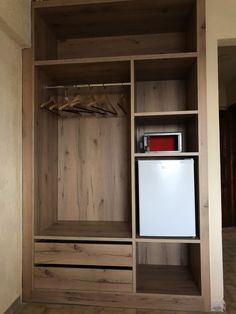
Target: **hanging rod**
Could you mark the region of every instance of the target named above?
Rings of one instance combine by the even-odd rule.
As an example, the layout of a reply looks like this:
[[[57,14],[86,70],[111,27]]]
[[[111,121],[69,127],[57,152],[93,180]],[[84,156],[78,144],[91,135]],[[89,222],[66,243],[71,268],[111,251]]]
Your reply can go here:
[[[46,86],[45,89],[63,89],[80,88],[85,88],[100,87],[104,87],[121,86],[129,86],[132,84],[129,82],[125,82],[121,83],[113,83],[95,84],[89,84],[71,85],[66,85],[50,86]]]

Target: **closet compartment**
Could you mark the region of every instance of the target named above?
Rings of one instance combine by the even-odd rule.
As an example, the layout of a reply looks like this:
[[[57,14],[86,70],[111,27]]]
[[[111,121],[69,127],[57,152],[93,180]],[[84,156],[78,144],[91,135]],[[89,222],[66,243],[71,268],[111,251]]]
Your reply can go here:
[[[36,71],[35,135],[35,177],[39,178],[35,181],[35,236],[62,237],[74,237],[94,239],[117,239],[123,240],[131,238],[130,163],[130,142],[129,138],[130,130],[130,62],[98,62],[96,63],[83,63],[37,66]],[[98,110],[89,105],[89,111],[84,112],[86,106],[82,102],[88,98],[104,107]],[[57,108],[75,99],[79,95],[79,104],[72,108],[72,112],[65,112],[66,108],[71,111],[70,105],[61,110]],[[48,105],[40,107],[51,98],[56,99],[57,104]],[[104,102],[108,103],[111,112],[105,112]],[[61,85],[67,88],[59,88]]]
[[[169,0],[161,1],[151,0],[141,1],[116,1],[108,3],[100,3],[75,5],[70,5],[62,7],[44,4],[39,2],[34,4],[35,10],[35,60],[78,58],[99,57],[129,55],[134,55],[196,51],[196,0]]]
[[[177,58],[166,58],[143,60],[139,60],[135,61],[135,76],[136,84],[135,88],[136,94],[135,113],[141,113],[168,112],[177,112],[194,111],[198,109],[197,88],[197,67],[195,54],[187,55]]]
[[[137,244],[137,293],[152,293],[176,295],[201,295],[201,282],[200,259],[200,245],[191,243],[151,243],[145,242]]]

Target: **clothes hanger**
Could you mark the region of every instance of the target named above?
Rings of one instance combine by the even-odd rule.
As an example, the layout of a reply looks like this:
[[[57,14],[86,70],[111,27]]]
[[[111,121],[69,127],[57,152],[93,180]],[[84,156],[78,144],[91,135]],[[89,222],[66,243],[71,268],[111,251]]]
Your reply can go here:
[[[52,103],[55,104],[56,103],[55,96],[54,95],[50,95],[50,96],[49,100],[45,102],[40,105],[41,108],[45,108],[46,107]]]

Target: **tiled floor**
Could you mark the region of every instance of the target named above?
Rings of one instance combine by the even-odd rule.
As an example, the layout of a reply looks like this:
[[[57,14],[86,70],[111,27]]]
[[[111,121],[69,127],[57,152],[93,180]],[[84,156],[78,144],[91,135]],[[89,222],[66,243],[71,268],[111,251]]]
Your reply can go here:
[[[189,314],[186,312],[181,312],[154,310],[125,309],[109,308],[94,307],[86,306],[78,306],[56,305],[34,304],[28,304],[23,306],[22,310],[17,314]],[[225,299],[227,306],[227,314],[236,314],[236,228],[232,228],[224,230],[223,234],[224,250],[224,269],[225,291]],[[199,312],[194,314],[200,314]]]

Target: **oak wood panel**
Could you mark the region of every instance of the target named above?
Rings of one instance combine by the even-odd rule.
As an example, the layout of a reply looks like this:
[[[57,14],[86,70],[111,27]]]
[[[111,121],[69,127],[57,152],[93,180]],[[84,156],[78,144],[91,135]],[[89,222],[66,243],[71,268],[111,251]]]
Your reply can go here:
[[[178,243],[138,243],[138,256],[137,260],[138,264],[165,265],[186,266],[188,263],[188,244]]]
[[[50,29],[42,18],[36,14],[35,16],[34,27],[34,37],[33,35],[34,43],[34,49],[35,59],[37,60],[52,59],[56,59],[57,57],[57,41],[54,34],[51,29]]]
[[[179,237],[174,239],[174,241],[173,242],[173,238],[166,238],[148,237],[137,237],[136,239],[136,243],[172,243],[185,243],[185,244],[189,243],[196,244],[201,242],[199,238],[190,238],[182,237],[184,238]]]
[[[177,311],[177,310],[186,312],[187,311],[204,311],[204,307],[203,298],[200,296],[190,296],[168,295],[152,294],[148,294],[118,293],[112,293],[96,292],[88,291],[90,292],[60,291],[52,291],[48,289],[42,290],[36,288],[33,292],[32,302],[42,302],[64,304],[80,304],[98,306],[124,307],[128,308],[151,309],[172,310]]]
[[[47,111],[40,108],[40,104],[48,99],[48,92],[44,88],[44,84],[50,83],[50,81],[41,71],[36,71],[36,89],[34,117],[34,163],[35,183],[34,181],[35,197],[35,207],[34,211],[35,215],[35,232],[37,235],[41,231],[57,221],[57,216],[58,174],[58,121],[57,116]]]
[[[142,265],[138,265],[137,284],[137,292],[148,293],[170,294],[187,295],[200,295],[198,288],[195,283],[191,273],[187,267],[181,266],[170,266]]]
[[[197,76],[197,64],[194,64],[191,68],[186,79],[186,96],[188,107],[188,109],[195,110],[198,108],[198,87]]]
[[[46,0],[48,1],[42,0],[32,0],[32,4],[33,8],[48,7],[55,7],[60,6],[60,7],[64,6],[68,6],[84,4],[94,4],[105,3],[120,2],[131,1],[129,0]]]
[[[200,292],[201,290],[201,261],[200,250],[200,246],[198,245],[189,245],[189,256],[188,254],[189,266],[190,270],[195,282],[197,285],[199,289]]]
[[[196,2],[197,8],[197,37],[198,61],[197,65],[198,89],[199,128],[198,129],[199,135],[198,139],[199,143],[199,150],[200,154],[199,161],[199,197],[200,219],[201,257],[201,281],[202,293],[204,297],[205,307],[205,311],[209,311],[211,308],[210,268],[209,251],[209,217],[208,182],[207,169],[208,165],[207,158],[207,127],[206,82],[206,24],[205,7],[206,3],[205,0],[199,0]]]
[[[34,267],[34,287],[40,289],[48,289],[63,290],[65,289],[91,291],[111,291],[128,292],[132,291],[132,270],[122,270],[100,269],[88,269],[76,268]]]
[[[145,82],[137,82],[136,85],[136,112],[150,112],[171,111],[184,110],[188,109],[187,105],[188,107],[186,96],[186,85],[185,81],[149,81]]]
[[[35,264],[49,264],[80,265],[108,266],[120,266],[132,267],[132,245],[106,244],[65,243],[49,243],[35,242],[35,258],[34,260]]]
[[[74,38],[84,38],[95,37],[114,36],[136,34],[143,34],[162,33],[176,31],[182,31],[186,30],[186,26],[194,4],[194,0],[166,0],[163,2],[152,0],[148,0],[144,2],[141,0],[134,1],[94,4],[83,4],[76,6],[69,6],[49,8],[38,8],[37,11],[43,18],[59,39]]]
[[[41,231],[40,235],[43,237],[66,237],[70,238],[73,237],[79,239],[85,240],[90,238],[95,241],[104,238],[104,242],[108,238],[113,239],[117,239],[119,242],[119,239],[127,238],[131,239],[131,223],[127,222],[103,221],[59,221],[53,224]]]
[[[135,120],[134,116],[136,99],[134,98],[136,97],[135,92],[135,75],[134,62],[132,59],[130,63],[131,79],[131,100],[130,121],[130,126],[131,124],[130,133],[131,157],[130,163],[131,167],[131,183],[130,181],[131,187],[131,214],[132,228],[133,250],[133,292],[136,293],[136,246],[135,242],[136,234],[136,197],[135,192],[136,194],[136,190],[135,181],[136,183],[135,174],[135,161],[134,157],[135,149]]]
[[[137,54],[166,53],[184,52],[186,48],[186,42],[185,33],[170,33],[168,34],[140,35],[108,37],[78,39],[71,39],[60,41],[58,41],[58,58],[61,59],[74,58],[105,57],[133,55]]]
[[[129,132],[129,121],[127,116],[122,118],[87,118],[65,119],[59,121],[59,163],[58,168],[59,174],[58,197],[58,219],[61,220],[116,221],[129,221],[131,215],[130,192],[130,157],[129,140],[128,136]]]
[[[115,62],[137,60],[151,60],[182,59],[193,59],[197,58],[198,54],[197,52],[187,52],[183,53],[171,53],[155,54],[137,55],[137,54],[130,56],[103,57],[99,57],[81,58],[63,59],[43,60],[35,60],[33,65],[40,66],[64,65],[72,64],[91,63]]]
[[[23,71],[22,108],[22,147],[23,161],[22,165],[23,195],[23,226],[22,230],[23,234],[23,255],[22,253],[23,260],[22,269],[23,273],[22,284],[23,302],[29,302],[31,298],[32,286],[33,243],[32,234],[33,236],[33,214],[32,210],[33,204],[33,138],[32,134],[33,126],[33,72],[32,65],[33,53],[32,49],[23,49]]]

